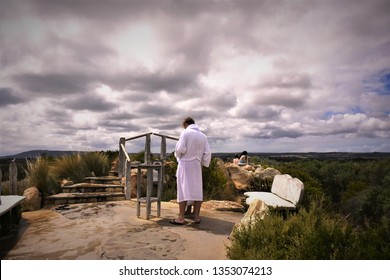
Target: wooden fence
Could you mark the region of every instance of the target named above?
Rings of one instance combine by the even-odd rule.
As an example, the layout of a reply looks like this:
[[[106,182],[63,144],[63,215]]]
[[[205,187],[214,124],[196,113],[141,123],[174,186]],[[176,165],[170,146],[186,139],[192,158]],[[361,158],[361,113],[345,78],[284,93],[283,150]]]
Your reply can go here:
[[[179,140],[178,138],[166,135],[151,132],[129,138],[121,137],[119,141],[119,164],[118,177],[121,178],[125,177],[126,180],[125,185],[125,193],[126,199],[130,199],[131,195],[131,188],[130,184],[131,174],[131,169],[132,167],[130,157],[126,149],[126,142],[144,137],[145,137],[145,143],[144,164],[152,164],[151,143],[151,136],[155,135],[161,138],[160,151],[160,161],[162,165],[166,159],[166,143],[167,139],[175,140]]]

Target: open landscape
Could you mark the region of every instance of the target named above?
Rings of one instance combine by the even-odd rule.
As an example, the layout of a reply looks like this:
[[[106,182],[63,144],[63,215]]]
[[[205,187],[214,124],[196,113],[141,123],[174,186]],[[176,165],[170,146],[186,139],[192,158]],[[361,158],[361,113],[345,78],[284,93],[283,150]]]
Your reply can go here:
[[[236,218],[227,218],[235,221],[222,231],[225,237],[231,234],[231,241],[222,254],[229,259],[390,259],[389,231],[390,203],[390,153],[282,153],[278,154],[250,153],[250,163],[247,168],[233,167],[230,161],[234,158],[234,153],[215,153],[209,168],[204,169],[204,183],[205,205],[210,201],[231,201],[247,209],[243,193],[247,191],[262,191],[269,192],[273,177],[252,175],[273,170],[281,174],[288,174],[304,183],[304,196],[296,212],[272,211],[268,217],[257,221],[254,225],[235,232],[232,227],[243,217],[243,213],[232,212]],[[117,151],[100,152],[59,152],[41,151],[42,154],[29,152],[0,159],[3,177],[2,194],[7,194],[7,172],[11,160],[16,157],[18,168],[18,194],[22,195],[25,188],[37,185],[44,198],[61,191],[60,180],[77,180],[73,173],[58,172],[59,167],[68,170],[81,170],[84,165],[83,160],[90,163],[93,158],[95,167],[100,166],[97,161],[103,160],[108,167],[117,157]],[[175,200],[175,159],[170,157],[165,167],[166,177],[162,199],[166,204]],[[234,178],[233,168],[249,178],[247,183],[240,182],[240,188]],[[38,171],[37,164],[46,169],[44,180],[39,180],[34,173]],[[21,213],[24,224],[35,215],[33,210]],[[129,155],[133,160],[142,159],[145,154],[141,153]],[[43,200],[43,211],[57,207],[48,205]],[[88,169],[79,176],[86,177],[92,169]],[[208,209],[205,209],[205,220],[213,221],[211,217],[207,218]],[[77,211],[83,215],[83,207],[78,206]],[[100,205],[95,211],[104,213],[103,209]],[[171,212],[166,218],[171,218],[175,212]],[[22,158],[29,154],[37,157]],[[30,258],[39,258],[39,255],[31,255]],[[175,258],[183,253],[169,256]],[[173,208],[164,204],[167,210]],[[163,217],[161,227],[165,226]],[[54,259],[61,256],[53,254]],[[50,170],[57,170],[53,175]],[[208,231],[212,225],[207,224]]]

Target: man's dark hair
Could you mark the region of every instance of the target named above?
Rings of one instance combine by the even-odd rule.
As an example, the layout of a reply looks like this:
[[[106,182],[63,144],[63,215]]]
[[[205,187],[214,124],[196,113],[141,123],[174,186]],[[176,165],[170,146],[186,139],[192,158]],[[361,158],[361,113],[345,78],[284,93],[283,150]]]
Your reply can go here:
[[[190,117],[186,117],[183,122],[183,126],[186,125],[188,126],[192,124],[195,124],[195,121]]]

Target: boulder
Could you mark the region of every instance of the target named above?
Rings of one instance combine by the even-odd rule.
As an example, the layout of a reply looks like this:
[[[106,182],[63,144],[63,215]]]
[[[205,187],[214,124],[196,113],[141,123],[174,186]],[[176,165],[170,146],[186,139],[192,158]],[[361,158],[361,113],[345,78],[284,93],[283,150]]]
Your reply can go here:
[[[68,186],[70,186],[74,184],[74,182],[70,180],[66,179],[62,179],[61,183],[61,187]]]
[[[109,171],[114,172],[118,172],[119,170],[119,157],[117,158],[113,161],[111,165],[111,170]]]
[[[243,212],[244,208],[244,206],[238,203],[233,201],[219,200],[210,200],[202,203],[202,208],[207,209],[209,209],[219,211],[226,211],[239,212]]]
[[[258,199],[255,199],[250,205],[247,211],[244,216],[240,221],[240,222],[234,225],[232,233],[236,231],[254,224],[255,222],[259,220],[263,220],[265,217],[269,215],[269,209],[267,205],[262,201]],[[231,235],[230,237],[232,237],[232,234]]]
[[[255,171],[255,167],[254,167],[250,165],[243,165],[245,166],[241,166],[241,168],[247,171]]]
[[[275,176],[276,175],[281,175],[281,172],[273,168],[268,168],[264,169],[260,167],[259,167],[255,170],[254,175],[255,177],[262,180],[271,179],[269,178],[273,179]]]
[[[130,181],[131,187],[131,198],[136,198],[137,196],[137,172],[138,174],[137,170],[132,170],[131,173],[131,177]]]
[[[254,172],[248,171],[237,165],[230,163],[225,165],[230,177],[233,182],[236,189],[241,190],[246,190],[250,189],[254,182]]]
[[[136,198],[137,196],[137,181],[138,173],[137,169],[132,169],[131,172],[131,177],[130,181],[131,187],[131,198]],[[146,186],[147,178],[147,171],[143,169],[144,170],[141,170],[142,177],[141,178],[141,184],[144,186]],[[125,181],[125,177],[121,179],[124,179]],[[125,183],[126,182],[122,183],[125,184]]]
[[[253,224],[255,222],[259,219],[264,219],[269,213],[269,208],[262,200],[256,199],[250,205],[250,206],[244,216],[241,220],[240,222],[241,226]]]
[[[25,190],[23,194],[26,198],[25,199],[23,202],[23,207],[22,205],[23,211],[33,211],[41,209],[42,198],[41,194],[37,188],[35,187],[30,187]]]
[[[226,180],[225,189],[226,193],[229,193],[233,190],[231,190],[231,186],[235,184],[230,176],[229,172],[223,160],[218,158],[216,161],[216,165],[217,169],[221,172]]]

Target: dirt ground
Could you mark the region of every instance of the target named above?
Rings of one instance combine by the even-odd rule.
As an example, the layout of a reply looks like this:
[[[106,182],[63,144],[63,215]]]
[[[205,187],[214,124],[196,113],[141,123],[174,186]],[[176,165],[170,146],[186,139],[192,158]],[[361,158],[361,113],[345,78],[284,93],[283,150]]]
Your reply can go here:
[[[136,201],[132,201],[119,201],[100,203],[75,204],[63,209],[55,209],[59,206],[28,212],[23,212],[21,221],[13,233],[0,239],[0,248],[1,260],[102,260],[106,259],[115,260],[222,260],[226,259],[226,248],[229,244],[228,237],[234,225],[242,219],[243,213],[228,211],[218,211],[204,207],[201,213],[202,220],[200,224],[194,224],[190,218],[185,226],[171,225],[168,221],[178,216],[178,204],[163,201],[160,217],[156,217],[156,204],[152,205],[152,217],[147,221],[145,217],[145,206],[141,207],[141,218],[136,217]]]

